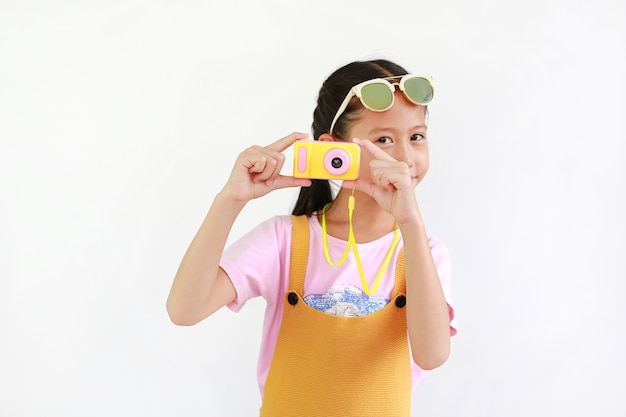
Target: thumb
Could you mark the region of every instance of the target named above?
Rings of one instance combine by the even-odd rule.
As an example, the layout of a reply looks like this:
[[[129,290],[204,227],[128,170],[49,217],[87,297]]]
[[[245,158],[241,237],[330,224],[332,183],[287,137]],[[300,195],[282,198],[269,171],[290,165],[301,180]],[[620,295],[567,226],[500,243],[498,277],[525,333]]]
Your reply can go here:
[[[312,182],[310,179],[304,178],[297,178],[290,176],[286,176],[280,175],[275,178],[266,181],[266,184],[274,189],[280,189],[294,187],[307,187],[311,186]]]

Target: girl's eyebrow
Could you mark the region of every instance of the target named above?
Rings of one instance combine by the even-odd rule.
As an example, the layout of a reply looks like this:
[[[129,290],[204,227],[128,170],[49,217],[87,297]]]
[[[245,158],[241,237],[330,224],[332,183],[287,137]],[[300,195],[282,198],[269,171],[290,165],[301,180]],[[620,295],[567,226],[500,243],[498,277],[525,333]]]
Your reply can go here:
[[[394,127],[375,127],[368,133],[372,134],[376,134],[382,132],[394,132],[394,133],[398,131],[398,129]],[[428,126],[425,124],[420,124],[411,127],[410,130],[427,130]]]

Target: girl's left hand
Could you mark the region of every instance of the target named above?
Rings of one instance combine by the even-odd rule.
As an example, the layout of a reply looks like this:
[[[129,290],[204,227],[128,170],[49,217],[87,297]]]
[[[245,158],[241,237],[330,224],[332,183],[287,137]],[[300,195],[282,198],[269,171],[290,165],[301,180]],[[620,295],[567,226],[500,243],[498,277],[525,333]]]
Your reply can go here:
[[[363,180],[359,179],[351,181],[343,181],[343,187],[350,189],[354,188],[371,196],[385,210],[394,216],[398,224],[408,223],[417,219],[419,215],[417,203],[414,192],[415,180],[412,175],[408,164],[395,159],[369,141],[355,138],[353,141],[372,156],[369,166],[370,170],[370,180]]]

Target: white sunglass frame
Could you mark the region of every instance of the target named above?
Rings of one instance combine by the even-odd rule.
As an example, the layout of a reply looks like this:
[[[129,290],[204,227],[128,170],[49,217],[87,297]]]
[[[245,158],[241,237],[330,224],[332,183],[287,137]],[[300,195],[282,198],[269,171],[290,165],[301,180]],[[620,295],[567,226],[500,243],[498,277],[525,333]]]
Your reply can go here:
[[[426,103],[419,103],[410,98],[406,92],[404,86],[407,79],[420,78],[427,80],[430,85],[433,92],[432,94],[434,99],[434,86],[433,79],[430,75],[416,74],[407,74],[405,75],[394,76],[388,77],[371,79],[358,84],[351,88],[349,92],[341,104],[331,124],[329,132],[332,136],[334,127],[337,121],[346,109],[351,100],[354,96],[358,97],[364,107],[371,111],[380,112],[386,111],[392,107],[395,101],[395,86],[397,86],[408,100],[413,103],[419,105],[426,105],[433,101],[431,100]],[[375,109],[368,106],[362,99],[362,90],[365,86],[376,83],[388,86],[392,94],[391,102],[389,106],[383,109]],[[391,82],[388,80],[394,80],[400,78],[399,82]]]

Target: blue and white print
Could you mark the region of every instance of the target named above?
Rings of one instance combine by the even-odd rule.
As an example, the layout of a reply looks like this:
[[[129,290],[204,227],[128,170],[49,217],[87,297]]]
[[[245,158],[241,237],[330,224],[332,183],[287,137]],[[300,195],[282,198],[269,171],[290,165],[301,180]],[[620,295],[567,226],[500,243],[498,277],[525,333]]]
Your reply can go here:
[[[304,300],[306,304],[320,311],[333,315],[343,317],[358,317],[367,315],[379,310],[390,301],[384,297],[370,296],[360,289],[356,287],[347,285],[336,285],[327,290],[326,294],[313,294],[305,296]]]

